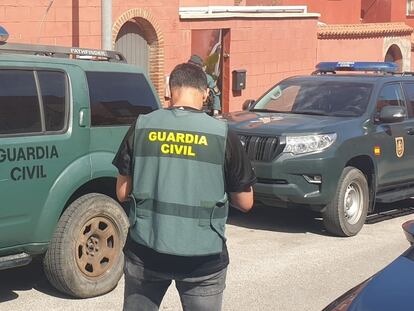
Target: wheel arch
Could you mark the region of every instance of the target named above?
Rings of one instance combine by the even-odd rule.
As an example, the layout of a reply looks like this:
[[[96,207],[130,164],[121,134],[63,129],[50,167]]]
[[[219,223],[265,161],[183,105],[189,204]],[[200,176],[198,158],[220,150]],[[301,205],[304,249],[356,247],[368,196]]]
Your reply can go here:
[[[370,194],[369,199],[369,207],[368,211],[371,212],[374,210],[375,204],[375,196],[377,184],[376,179],[376,169],[375,164],[373,160],[370,156],[366,155],[361,155],[353,158],[348,161],[345,166],[350,166],[354,167],[358,169],[366,176],[368,184]]]
[[[98,193],[106,195],[117,201],[116,194],[116,178],[114,177],[104,176],[106,177],[98,177],[94,179],[90,180],[79,187],[70,197],[67,201],[61,214],[67,209],[67,207],[77,199],[82,196],[89,193]]]
[[[39,215],[39,219],[33,233],[33,241],[40,242],[49,242],[53,234],[59,220],[62,214],[73,201],[85,194],[94,192],[104,194],[116,200],[116,176],[117,172],[115,167],[111,168],[110,161],[107,166],[103,165],[98,166],[106,167],[105,170],[99,170],[99,168],[95,168],[93,173],[91,167],[92,157],[89,155],[78,159],[69,165],[60,175],[56,180],[54,184],[51,188],[47,199]]]

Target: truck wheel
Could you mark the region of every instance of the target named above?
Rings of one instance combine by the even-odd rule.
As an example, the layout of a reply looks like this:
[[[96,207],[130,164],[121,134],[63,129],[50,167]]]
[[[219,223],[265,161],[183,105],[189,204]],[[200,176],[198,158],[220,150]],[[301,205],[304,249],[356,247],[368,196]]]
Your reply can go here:
[[[124,211],[113,199],[105,195],[94,193],[82,196],[72,203],[63,214],[60,219],[44,259],[44,268],[47,278],[55,288],[64,293],[79,298],[86,298],[104,294],[115,288],[123,272],[124,257],[122,252],[127,235],[129,223]]]
[[[346,167],[343,171],[339,181],[337,190],[334,198],[332,202],[328,204],[323,214],[323,220],[326,228],[329,232],[339,236],[354,236],[360,231],[366,219],[369,202],[369,193],[368,184],[365,175],[359,170],[353,167]]]

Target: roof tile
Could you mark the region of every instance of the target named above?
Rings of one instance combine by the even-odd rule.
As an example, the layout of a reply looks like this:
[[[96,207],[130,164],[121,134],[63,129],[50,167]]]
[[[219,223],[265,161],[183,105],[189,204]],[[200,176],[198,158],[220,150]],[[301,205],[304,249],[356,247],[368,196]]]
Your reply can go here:
[[[318,26],[318,39],[332,39],[336,38],[340,39],[351,38],[368,38],[377,37],[400,36],[410,36],[413,32],[413,28],[412,28],[404,23],[367,23],[363,24],[338,24],[322,25]]]

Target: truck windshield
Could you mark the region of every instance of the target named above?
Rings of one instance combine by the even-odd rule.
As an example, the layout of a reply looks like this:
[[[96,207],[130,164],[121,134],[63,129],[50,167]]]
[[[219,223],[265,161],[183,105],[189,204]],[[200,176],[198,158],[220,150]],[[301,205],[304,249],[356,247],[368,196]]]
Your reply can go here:
[[[321,81],[287,80],[277,85],[262,97],[251,110],[254,111],[271,111],[287,113],[335,116],[350,117],[362,115],[366,111],[373,85],[366,83],[359,83],[339,81]]]

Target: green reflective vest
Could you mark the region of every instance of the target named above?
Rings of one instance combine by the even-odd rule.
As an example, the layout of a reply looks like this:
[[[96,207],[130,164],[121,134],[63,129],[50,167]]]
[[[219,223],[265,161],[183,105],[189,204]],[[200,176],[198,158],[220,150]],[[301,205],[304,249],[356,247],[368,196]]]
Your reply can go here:
[[[136,242],[151,248],[160,253],[184,256],[197,256],[221,253],[224,241],[224,233],[228,212],[227,196],[224,190],[224,167],[227,130],[227,123],[209,117],[204,113],[179,109],[161,109],[146,115],[140,115],[135,129],[133,186],[132,193],[136,203],[130,214],[131,227],[130,232],[131,238]]]

